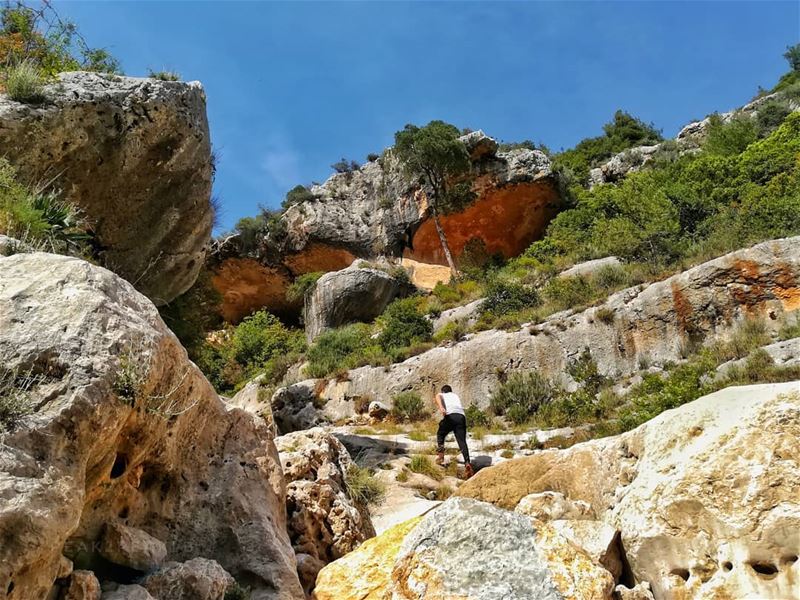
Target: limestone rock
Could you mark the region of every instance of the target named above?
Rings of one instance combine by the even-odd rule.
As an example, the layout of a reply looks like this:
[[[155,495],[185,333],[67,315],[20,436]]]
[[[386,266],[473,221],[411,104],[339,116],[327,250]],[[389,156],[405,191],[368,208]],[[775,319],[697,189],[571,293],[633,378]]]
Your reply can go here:
[[[369,403],[368,410],[368,414],[371,419],[378,421],[383,420],[389,413],[392,408],[383,403],[375,401]]]
[[[250,381],[227,402],[230,405],[238,407],[262,418],[267,424],[270,430],[270,433],[273,438],[278,435],[271,408],[271,396],[269,393],[269,389],[263,382],[263,376],[259,376]]]
[[[306,294],[304,315],[306,336],[309,342],[325,331],[346,324],[356,322],[370,322],[380,315],[392,300],[401,295],[407,295],[411,290],[400,281],[382,270],[371,268],[361,268],[357,262],[346,269],[325,274],[317,282],[313,289]]]
[[[368,540],[352,552],[323,568],[319,573],[312,599],[317,600],[388,600],[387,593],[391,585],[391,577],[396,558],[404,538],[420,521],[422,517],[417,517],[391,527],[379,536]]]
[[[246,574],[254,600],[302,598],[292,550],[285,529],[285,489],[279,459],[267,424],[243,410],[225,406],[160,318],[152,303],[113,273],[78,259],[33,252],[0,259],[0,364],[5,371],[31,380],[26,398],[33,412],[11,424],[0,446],[0,539],[0,590],[13,585],[19,598],[45,598],[58,571],[62,552],[80,569],[96,562],[104,524],[123,518],[128,526],[146,531],[166,544],[170,560],[187,560],[201,555],[216,560],[233,574]]]
[[[103,592],[100,600],[156,600],[144,587],[134,584],[129,585],[122,585],[118,586],[112,591]]]
[[[777,366],[788,367],[800,365],[800,337],[780,341],[763,347],[762,349]],[[748,357],[729,361],[717,366],[715,379],[719,380],[730,374],[735,369],[743,366],[748,362]]]
[[[615,437],[590,441],[562,451],[547,451],[482,470],[460,488],[458,494],[512,507],[527,494],[551,490],[591,504],[599,519],[620,531],[622,544],[635,581],[648,581],[656,598],[701,599],[719,597],[788,598],[798,596],[797,532],[800,528],[800,506],[796,492],[800,487],[800,463],[795,449],[800,430],[800,382],[727,388],[662,414],[634,430]]]
[[[30,251],[29,247],[16,239],[5,235],[0,235],[0,256],[9,256],[17,253]]]
[[[557,492],[547,491],[539,493],[530,494],[521,499],[514,510],[518,513],[543,521],[550,521],[558,519],[568,519],[572,520],[593,519],[594,515],[591,506],[585,502],[578,500],[571,500]]]
[[[446,265],[440,242],[430,215],[426,190],[408,178],[398,160],[389,149],[379,160],[370,162],[349,173],[335,174],[322,184],[309,188],[314,198],[290,207],[282,218],[285,236],[264,236],[255,249],[246,247],[235,237],[218,246],[214,253],[214,285],[223,296],[222,311],[229,320],[238,320],[260,307],[282,314],[293,310],[285,298],[285,290],[297,275],[315,271],[334,271],[346,268],[357,258],[404,257],[423,265]],[[457,260],[467,243],[474,237],[482,238],[489,254],[500,253],[508,257],[519,255],[532,241],[539,238],[561,202],[556,176],[552,171],[549,159],[538,150],[497,151],[495,141],[477,132],[468,139],[474,141],[471,180],[477,199],[461,212],[443,216],[440,221]]]
[[[614,156],[606,162],[598,167],[591,169],[589,179],[590,187],[605,183],[615,183],[620,181],[630,174],[638,171],[652,159],[662,145],[660,144],[635,147],[624,151]]]
[[[205,94],[199,82],[186,83],[106,75],[97,73],[72,72],[59,74],[59,81],[46,87],[47,103],[37,106],[18,103],[0,94],[0,143],[4,155],[27,181],[48,181],[58,174],[55,184],[66,200],[77,205],[93,226],[101,252],[102,263],[128,280],[157,304],[164,304],[188,289],[195,281],[209,245],[213,216],[210,200],[212,169]]]
[[[450,323],[457,322],[462,322],[467,329],[476,323],[480,314],[480,309],[484,299],[481,298],[467,304],[443,311],[433,322],[434,332],[438,332],[445,326]]]
[[[316,408],[316,380],[307,380],[278,389],[271,398],[271,409],[275,425],[279,434],[285,434],[295,431],[310,429],[325,421]]]
[[[466,600],[527,600],[534,598],[543,600],[576,597],[591,599],[610,599],[613,586],[611,575],[593,564],[589,558],[562,538],[550,527],[537,523],[522,515],[502,510],[485,503],[463,498],[452,498],[428,514],[404,539],[392,573],[392,599],[429,599],[462,598]]]
[[[100,600],[101,596],[101,589],[100,584],[93,572],[85,570],[76,570],[70,575],[68,584],[62,595],[63,600]]]
[[[585,519],[573,520],[567,519],[549,521],[549,523],[557,532],[571,543],[582,550],[591,558],[593,562],[602,566],[610,572],[615,581],[619,581],[623,571],[623,564],[619,541],[619,532],[613,527],[600,521]]]
[[[628,588],[622,584],[615,587],[615,592],[619,599],[620,600],[655,600],[648,582],[642,582],[637,584],[632,588]]]
[[[275,442],[280,454],[287,486],[287,500],[288,530],[292,544],[297,554],[306,555],[316,560],[304,559],[301,572],[301,582],[308,591],[312,588],[319,568],[347,554],[375,533],[367,508],[353,500],[349,495],[346,482],[346,476],[353,463],[345,447],[331,434],[320,428],[314,428],[309,430],[296,432],[276,438]],[[313,565],[318,565],[317,572],[312,569]]]
[[[618,257],[612,256],[581,262],[561,272],[559,276],[565,278],[580,276],[588,276],[593,275],[605,268],[617,268],[622,267],[622,263]]]
[[[333,421],[353,414],[352,398],[372,394],[376,400],[389,404],[399,392],[412,390],[427,396],[432,386],[451,385],[465,403],[485,407],[499,380],[497,374],[535,369],[568,385],[575,384],[567,375],[569,363],[577,359],[588,349],[601,374],[617,379],[638,372],[642,361],[656,367],[679,360],[688,340],[703,340],[704,344],[728,336],[745,318],[760,317],[777,328],[782,318],[800,308],[800,236],[766,242],[712,260],[661,281],[620,291],[610,296],[604,304],[578,313],[564,312],[553,315],[540,324],[524,326],[516,331],[483,331],[449,347],[437,347],[387,368],[366,366],[350,370],[345,381],[332,380],[319,389],[324,414]]]
[[[130,527],[118,522],[112,522],[105,525],[99,551],[101,555],[112,563],[147,573],[159,566],[165,559],[167,555],[167,549],[164,543],[142,530]]]
[[[476,160],[488,155],[495,155],[498,149],[498,143],[492,138],[488,136],[481,130],[476,130],[460,137],[460,139],[464,144],[472,160]]]
[[[226,590],[235,584],[233,577],[220,566],[217,562],[203,558],[195,558],[183,563],[169,563],[145,579],[143,583],[148,592],[158,600],[223,600]]]

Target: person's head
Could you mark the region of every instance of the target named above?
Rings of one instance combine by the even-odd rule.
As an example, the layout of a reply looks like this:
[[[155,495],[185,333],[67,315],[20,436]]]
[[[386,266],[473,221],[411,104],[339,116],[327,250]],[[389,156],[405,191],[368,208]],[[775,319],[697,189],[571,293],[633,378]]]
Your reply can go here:
[[[451,386],[446,384],[441,388],[441,392],[444,393],[452,393],[452,389]]]

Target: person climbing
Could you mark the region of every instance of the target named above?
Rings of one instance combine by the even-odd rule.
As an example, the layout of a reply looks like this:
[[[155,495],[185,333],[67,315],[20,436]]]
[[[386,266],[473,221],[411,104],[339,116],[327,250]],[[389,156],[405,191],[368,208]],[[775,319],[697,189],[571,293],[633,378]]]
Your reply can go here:
[[[439,393],[435,394],[435,403],[443,417],[439,424],[437,434],[437,455],[436,462],[439,466],[444,464],[444,445],[445,439],[449,433],[453,432],[464,459],[465,469],[465,478],[470,478],[474,472],[470,460],[466,436],[467,432],[467,426],[465,412],[458,395],[453,392],[450,385],[444,385]]]

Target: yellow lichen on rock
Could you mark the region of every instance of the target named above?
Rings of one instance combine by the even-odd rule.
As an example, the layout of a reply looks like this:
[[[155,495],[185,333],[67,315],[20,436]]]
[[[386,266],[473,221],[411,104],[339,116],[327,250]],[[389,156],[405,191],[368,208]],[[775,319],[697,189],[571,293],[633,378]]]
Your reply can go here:
[[[420,521],[422,517],[416,517],[391,528],[379,536],[366,541],[359,548],[322,569],[317,578],[316,587],[312,597],[316,600],[385,600],[389,591],[389,586],[396,556],[405,537]]]

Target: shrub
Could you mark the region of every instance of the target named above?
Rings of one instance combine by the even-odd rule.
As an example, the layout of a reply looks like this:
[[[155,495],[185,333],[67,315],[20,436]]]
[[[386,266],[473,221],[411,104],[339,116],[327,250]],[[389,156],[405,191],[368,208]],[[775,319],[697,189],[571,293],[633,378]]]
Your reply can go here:
[[[370,326],[363,324],[354,324],[325,332],[318,336],[308,351],[307,355],[308,363],[306,372],[309,377],[325,377],[338,370],[350,368],[359,357],[363,356],[372,342]]]
[[[492,423],[491,417],[484,411],[475,405],[470,405],[465,410],[466,419],[469,427],[489,427]]]
[[[540,299],[537,291],[533,288],[514,281],[508,281],[500,279],[496,279],[489,284],[487,291],[486,298],[481,306],[481,312],[497,315],[505,314],[540,305]]]
[[[368,162],[372,162],[377,161],[380,157],[380,155],[376,153],[369,153],[367,156],[367,160]]]
[[[345,475],[345,483],[349,497],[356,503],[365,506],[371,506],[380,505],[384,501],[386,494],[386,486],[381,480],[377,479],[369,469],[352,464],[348,469]]]
[[[360,166],[359,163],[353,160],[348,160],[343,158],[330,166],[337,173],[342,173],[347,174],[351,173],[356,170],[358,170]]]
[[[422,420],[429,415],[426,405],[418,393],[414,392],[403,392],[394,397],[393,401],[392,416],[399,421],[408,421],[412,422]]]
[[[468,331],[468,329],[462,320],[456,320],[445,324],[439,331],[434,334],[433,341],[437,344],[448,340],[457,342],[463,340]]]
[[[235,328],[231,340],[232,357],[247,370],[253,371],[262,369],[268,360],[278,356],[304,350],[304,338],[299,330],[289,330],[274,315],[262,310],[246,318]]]
[[[498,415],[506,415],[514,424],[521,424],[527,422],[541,406],[553,399],[555,391],[554,386],[545,378],[535,371],[524,373],[514,373],[492,393],[490,400],[490,408]]]
[[[303,301],[307,292],[313,289],[321,276],[324,275],[324,272],[311,272],[299,276],[288,286],[286,293],[286,297],[288,301],[293,303]]]
[[[44,90],[44,80],[40,74],[38,69],[30,60],[25,60],[7,70],[5,76],[5,85],[6,91],[11,99],[23,103],[36,104],[45,101]]]
[[[396,300],[389,305],[381,317],[383,328],[378,339],[380,346],[386,351],[409,346],[413,343],[430,341],[433,329],[432,323],[418,310],[416,297]]]
[[[285,209],[291,206],[305,202],[314,200],[316,197],[305,185],[298,185],[288,191],[282,203],[282,207]]]
[[[412,455],[408,469],[412,472],[427,476],[439,482],[443,477],[442,470],[435,465],[427,455]]]
[[[248,600],[252,597],[249,588],[243,588],[239,583],[235,583],[225,590],[224,600]]]
[[[780,126],[780,125],[792,111],[786,103],[773,99],[764,103],[758,110],[756,117],[759,137],[765,137]]]
[[[158,71],[153,71],[151,68],[148,73],[148,77],[154,79],[165,81],[180,81],[181,77],[177,72],[164,70]]]
[[[584,306],[592,300],[596,292],[594,288],[588,279],[582,276],[576,276],[574,277],[556,277],[550,280],[543,290],[543,294],[548,301],[552,304],[555,310],[562,310],[570,308],[576,308]]]
[[[756,123],[753,119],[745,116],[735,116],[727,122],[723,122],[719,115],[712,115],[709,119],[709,124],[707,128],[707,137],[704,144],[704,149],[713,155],[726,156],[739,154],[758,138],[758,131]]]

